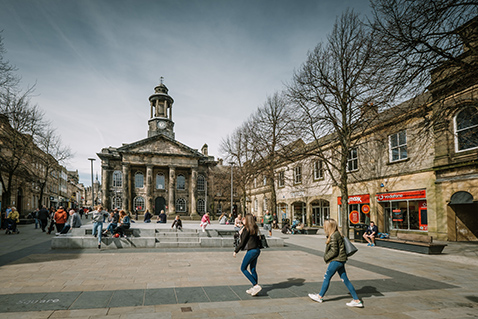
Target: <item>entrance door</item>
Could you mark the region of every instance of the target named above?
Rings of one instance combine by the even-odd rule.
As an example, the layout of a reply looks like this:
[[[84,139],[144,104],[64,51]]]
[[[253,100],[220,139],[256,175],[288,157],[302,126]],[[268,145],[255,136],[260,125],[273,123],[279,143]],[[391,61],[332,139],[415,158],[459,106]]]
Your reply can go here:
[[[154,212],[157,216],[158,215],[160,214],[161,210],[165,210],[166,212],[165,206],[166,208],[166,201],[164,197],[157,197],[155,200],[155,207]]]

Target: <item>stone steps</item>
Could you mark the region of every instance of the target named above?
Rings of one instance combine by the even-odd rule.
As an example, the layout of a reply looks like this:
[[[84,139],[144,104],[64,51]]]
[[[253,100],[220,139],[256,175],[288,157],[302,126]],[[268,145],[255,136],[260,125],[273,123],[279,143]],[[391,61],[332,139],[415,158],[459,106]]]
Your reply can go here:
[[[127,234],[127,238],[114,238],[110,236],[102,237],[101,249],[108,249],[131,248],[200,248],[204,247],[211,248],[229,248],[233,249],[233,236],[235,232],[231,230],[222,230],[210,229],[205,231],[194,229],[183,229],[181,232],[174,229],[157,229],[131,228]],[[92,236],[92,229],[87,227],[72,229],[69,234],[52,237],[51,246],[52,249],[84,249],[97,248],[98,244],[98,239]],[[284,246],[283,238],[268,238],[268,243],[270,247],[280,247]]]

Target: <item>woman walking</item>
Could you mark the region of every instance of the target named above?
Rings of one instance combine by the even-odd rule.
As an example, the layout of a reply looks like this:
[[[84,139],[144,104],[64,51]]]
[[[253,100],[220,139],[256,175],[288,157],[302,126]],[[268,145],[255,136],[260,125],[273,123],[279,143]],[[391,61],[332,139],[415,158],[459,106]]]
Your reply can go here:
[[[345,266],[347,259],[345,248],[344,240],[338,229],[337,223],[334,219],[330,219],[324,222],[324,230],[327,237],[326,246],[324,257],[325,262],[329,264],[325,274],[321,290],[318,294],[309,294],[308,296],[313,300],[320,303],[323,302],[323,298],[328,289],[331,279],[337,271],[353,298],[353,300],[345,305],[352,307],[363,307],[362,303],[359,299],[355,290],[352,284],[349,280],[346,273]]]
[[[236,248],[233,254],[234,258],[240,250],[245,250],[247,251],[242,262],[241,269],[243,273],[253,286],[245,292],[255,297],[262,289],[258,282],[258,276],[256,270],[257,263],[260,252],[260,248],[259,230],[252,214],[246,214],[242,221],[243,227],[240,231],[240,244]],[[246,269],[250,267],[250,272]]]

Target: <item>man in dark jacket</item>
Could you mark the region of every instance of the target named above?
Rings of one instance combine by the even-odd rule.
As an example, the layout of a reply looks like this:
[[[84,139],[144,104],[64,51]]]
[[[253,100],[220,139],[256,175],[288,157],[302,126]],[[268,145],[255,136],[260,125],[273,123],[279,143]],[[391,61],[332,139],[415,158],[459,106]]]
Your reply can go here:
[[[38,218],[40,221],[42,231],[44,232],[47,230],[45,230],[47,226],[48,222],[49,217],[50,219],[50,214],[45,205],[43,205],[41,209],[38,212]]]
[[[368,243],[367,247],[368,246],[375,246],[374,238],[378,235],[378,227],[373,223],[375,222],[371,221],[370,224],[367,229],[366,233],[364,233],[363,237]]]

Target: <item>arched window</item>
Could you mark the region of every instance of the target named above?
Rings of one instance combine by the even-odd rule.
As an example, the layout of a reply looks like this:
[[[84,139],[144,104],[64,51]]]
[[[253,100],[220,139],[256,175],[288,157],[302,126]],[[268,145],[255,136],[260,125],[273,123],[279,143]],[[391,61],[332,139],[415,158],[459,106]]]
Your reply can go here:
[[[136,197],[134,201],[134,209],[138,210],[139,211],[144,211],[145,209],[145,202],[143,197]]]
[[[205,200],[203,199],[198,199],[197,204],[197,209],[198,213],[204,214],[205,212]]]
[[[122,198],[119,196],[115,196],[114,198],[113,196],[112,205],[112,209],[118,208],[119,209],[123,208],[122,207]]]
[[[199,175],[197,181],[197,190],[199,191],[203,191],[201,192],[205,191],[205,179],[203,175]]]
[[[184,175],[178,175],[177,178],[177,190],[185,190],[185,185],[186,181]]]
[[[135,188],[143,188],[144,186],[144,176],[142,172],[137,172],[135,175]]]
[[[478,148],[478,109],[475,107],[467,107],[462,110],[456,115],[455,122],[456,149],[457,151],[461,151]]]
[[[165,189],[165,177],[162,173],[158,173],[156,177],[156,189]]]
[[[114,171],[113,174],[113,187],[122,187],[122,172],[120,171]]]
[[[178,198],[176,202],[176,212],[186,212],[186,203],[185,199],[181,198]]]

